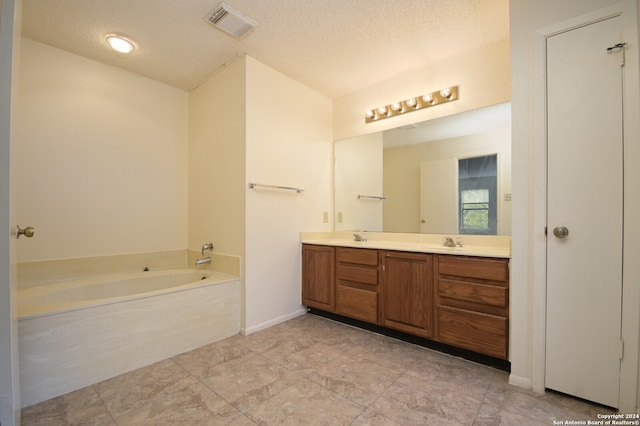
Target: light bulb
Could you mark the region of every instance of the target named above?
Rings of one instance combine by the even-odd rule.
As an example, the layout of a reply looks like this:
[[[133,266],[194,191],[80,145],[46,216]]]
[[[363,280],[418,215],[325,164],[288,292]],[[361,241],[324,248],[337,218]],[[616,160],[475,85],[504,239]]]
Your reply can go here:
[[[135,50],[135,46],[132,42],[125,38],[121,36],[114,34],[110,34],[106,36],[106,40],[113,49],[121,53],[127,54],[132,52]]]
[[[412,108],[417,106],[417,102],[415,98],[411,98],[405,101],[405,102],[407,106]]]
[[[386,106],[382,106],[377,109],[378,114],[381,115],[387,115],[388,113],[387,107]]]
[[[422,96],[423,103],[424,102],[428,104],[431,104],[433,101],[433,97],[431,93],[429,93]]]
[[[447,99],[451,97],[451,89],[449,88],[445,88],[440,91],[440,94],[442,97]]]
[[[373,118],[375,115],[374,111],[372,110],[367,110],[365,113],[365,117],[369,119]]]
[[[402,106],[399,102],[395,102],[391,104],[391,108],[392,110],[397,112],[401,111],[402,107]]]

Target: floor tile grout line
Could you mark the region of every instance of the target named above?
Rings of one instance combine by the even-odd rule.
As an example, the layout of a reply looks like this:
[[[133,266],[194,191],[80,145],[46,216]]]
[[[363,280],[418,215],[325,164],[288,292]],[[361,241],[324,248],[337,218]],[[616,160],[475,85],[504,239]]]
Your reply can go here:
[[[95,394],[100,401],[105,410],[109,415],[115,426],[119,425],[114,416],[109,409],[101,396],[95,387],[95,384],[93,384],[89,386],[91,389]]]
[[[185,367],[178,362],[172,357],[172,360],[185,371],[190,375],[198,382],[204,386],[224,401],[235,410],[240,414],[240,416],[248,417],[230,401],[228,401],[225,397],[220,394],[214,389],[198,376],[194,374]],[[247,361],[247,360],[240,362],[242,363]],[[254,423],[252,419],[248,419]]]

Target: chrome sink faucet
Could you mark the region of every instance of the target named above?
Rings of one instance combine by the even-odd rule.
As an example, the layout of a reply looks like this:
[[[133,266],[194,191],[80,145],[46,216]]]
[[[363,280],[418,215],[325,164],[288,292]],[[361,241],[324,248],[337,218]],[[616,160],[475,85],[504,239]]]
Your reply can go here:
[[[359,242],[366,242],[367,240],[367,235],[364,233],[354,233],[353,235],[354,237],[354,241]]]
[[[462,247],[462,242],[461,238],[456,238],[456,241],[454,242],[453,238],[449,237],[444,237],[443,240],[442,246],[445,247],[456,247],[458,248]]]
[[[455,247],[456,245],[454,241],[451,237],[445,237],[443,240],[442,246],[445,247]]]

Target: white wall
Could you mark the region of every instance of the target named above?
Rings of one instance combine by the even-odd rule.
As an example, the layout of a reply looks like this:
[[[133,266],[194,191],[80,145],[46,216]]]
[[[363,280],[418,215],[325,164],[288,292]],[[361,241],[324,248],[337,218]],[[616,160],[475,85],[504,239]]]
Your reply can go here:
[[[378,132],[353,138],[336,141],[334,149],[335,163],[334,178],[336,211],[335,224],[336,230],[352,230],[383,231],[383,201],[364,198],[358,199],[357,195],[383,196],[383,132]]]
[[[413,123],[510,101],[510,84],[509,39],[435,63],[428,63],[419,68],[393,76],[385,82],[334,100],[334,138],[338,140],[375,132]],[[459,99],[455,101],[433,107],[370,123],[365,123],[364,118],[365,111],[379,106],[386,105],[447,87],[459,85]]]
[[[541,112],[537,105],[543,101],[542,94],[534,90],[540,77],[540,47],[535,45],[543,28],[610,6],[637,7],[639,2],[633,0],[621,2],[614,0],[568,0],[560,2],[552,0],[510,1],[512,92],[512,146],[513,224],[511,274],[511,310],[510,323],[511,381],[541,391],[544,387],[544,301],[542,297],[544,282],[536,278],[544,275],[544,256],[545,178],[544,139],[536,136],[545,130],[538,127],[537,117]],[[623,337],[625,341],[625,357],[622,362],[621,405],[628,411],[640,405],[637,392],[638,378],[638,338],[639,328],[637,314],[640,304],[637,278],[640,274],[637,261],[625,261],[625,296],[623,300]],[[640,160],[640,148],[638,144],[637,113],[627,120],[627,130],[625,151],[625,217],[636,217],[640,202],[637,165]],[[625,259],[636,259],[640,256],[637,221],[626,221],[625,226]],[[627,91],[627,107],[631,106],[637,111],[639,75],[631,75],[625,83]],[[638,63],[637,33],[628,38],[627,59]],[[628,19],[638,21],[637,9],[626,14]]]
[[[11,165],[15,168],[17,216],[21,226],[34,225],[36,232],[34,239],[19,239],[18,261],[28,261],[182,249],[186,247],[187,213],[188,93],[143,77],[25,39],[22,43],[19,94],[14,110],[16,123],[12,147],[14,151]]]
[[[333,229],[332,154],[332,101],[251,58],[246,57],[247,80],[246,143],[246,182],[299,187],[305,190],[300,194],[290,191],[245,188],[246,194],[246,331],[250,333],[304,312],[301,303],[301,256],[300,231],[328,231]],[[329,221],[323,224],[323,211],[329,215]]]

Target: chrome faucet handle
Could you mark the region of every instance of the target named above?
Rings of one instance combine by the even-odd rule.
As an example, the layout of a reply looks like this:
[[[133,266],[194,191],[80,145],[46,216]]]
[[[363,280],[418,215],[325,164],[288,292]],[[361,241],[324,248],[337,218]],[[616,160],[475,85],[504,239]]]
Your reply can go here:
[[[204,255],[204,251],[206,250],[213,251],[214,247],[213,243],[209,242],[211,243],[204,244],[201,249],[201,254]]]

